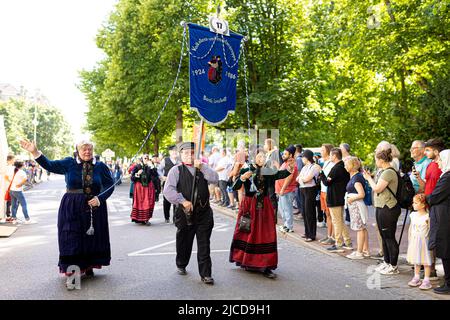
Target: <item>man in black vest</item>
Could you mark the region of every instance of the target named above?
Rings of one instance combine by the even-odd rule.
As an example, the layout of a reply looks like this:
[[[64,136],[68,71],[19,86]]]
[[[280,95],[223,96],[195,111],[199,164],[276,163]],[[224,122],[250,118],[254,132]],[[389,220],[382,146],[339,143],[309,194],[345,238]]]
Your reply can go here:
[[[197,255],[199,270],[202,282],[212,285],[214,281],[211,275],[210,238],[214,224],[213,217],[213,213],[209,201],[210,194],[208,188],[208,183],[214,184],[218,184],[218,174],[213,170],[199,160],[195,159],[195,146],[193,142],[185,142],[179,144],[179,149],[181,157],[182,163],[173,167],[168,173],[163,193],[164,197],[171,203],[177,206],[175,213],[175,224],[178,229],[176,236],[176,262],[179,274],[185,275],[187,266],[192,252],[192,247],[195,236],[197,240],[198,253]],[[193,188],[194,181],[195,176],[195,188]]]
[[[164,188],[165,180],[166,182],[169,170],[180,163],[178,157],[178,153],[175,146],[169,146],[168,151],[169,149],[169,157],[165,157],[161,162],[158,168],[158,173],[161,178],[162,182],[162,188]],[[165,222],[168,223],[170,222],[170,211],[171,203],[163,196],[164,201],[163,202],[163,207],[165,219]],[[173,206],[173,219],[175,216],[175,206]]]

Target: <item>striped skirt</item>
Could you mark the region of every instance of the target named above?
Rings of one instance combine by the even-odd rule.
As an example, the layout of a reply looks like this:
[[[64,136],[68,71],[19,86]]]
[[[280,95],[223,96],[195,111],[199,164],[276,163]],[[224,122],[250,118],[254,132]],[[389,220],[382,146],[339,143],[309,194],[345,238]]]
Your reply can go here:
[[[143,187],[139,181],[134,184],[133,201],[133,206],[131,214],[131,218],[132,222],[141,223],[145,223],[149,221],[152,217],[155,204],[155,189],[153,184],[151,181],[147,187]]]
[[[264,199],[264,206],[260,209],[256,208],[256,197],[245,197],[240,206],[237,221],[231,246],[229,261],[248,270],[261,271],[268,269],[273,270],[277,268],[278,259],[277,248],[277,240],[275,216],[271,202],[267,195]],[[246,233],[239,230],[239,221],[241,216],[247,212],[250,212],[251,220],[250,232]]]

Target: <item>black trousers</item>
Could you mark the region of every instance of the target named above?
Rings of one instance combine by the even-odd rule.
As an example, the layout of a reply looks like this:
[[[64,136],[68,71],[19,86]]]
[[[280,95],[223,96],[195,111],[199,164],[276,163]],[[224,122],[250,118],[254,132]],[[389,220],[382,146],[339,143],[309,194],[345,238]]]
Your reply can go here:
[[[317,217],[317,221],[321,223],[325,221],[326,223],[326,216],[324,212],[322,211],[321,207],[320,198],[317,200],[318,199],[317,197],[321,197],[318,195],[317,194],[316,199],[316,203]]]
[[[177,207],[176,214],[175,223],[178,229],[176,235],[176,248],[177,252],[176,257],[176,265],[180,268],[186,268],[189,263],[192,252],[194,237],[197,237],[197,257],[200,277],[211,277],[212,271],[212,263],[210,255],[210,239],[212,231],[214,225],[213,216],[211,208],[202,212],[196,211],[194,214],[194,224],[190,226],[187,225],[183,210]]]
[[[7,201],[6,204],[6,216],[9,217],[11,216],[11,201]]]
[[[230,205],[230,199],[228,195],[227,188],[227,181],[223,180],[219,180],[218,184],[222,195],[222,203],[227,206]]]
[[[444,278],[445,279],[445,283],[449,288],[450,286],[450,259],[446,259],[442,258],[441,261],[442,259],[444,270],[445,275]]]
[[[164,196],[163,198],[163,206],[164,216],[166,220],[170,220],[170,209],[172,205]],[[173,216],[175,216],[175,205],[173,205]]]
[[[300,188],[304,198],[304,220],[305,232],[306,238],[309,238],[315,240],[316,236],[317,225],[316,206],[316,199],[317,191],[315,187],[309,187],[305,188]]]
[[[381,235],[385,262],[394,266],[397,266],[398,259],[399,253],[399,245],[396,239],[396,232],[398,219],[401,213],[401,209],[398,205],[391,209],[386,206],[382,208],[376,208],[376,220],[378,227],[380,235]]]

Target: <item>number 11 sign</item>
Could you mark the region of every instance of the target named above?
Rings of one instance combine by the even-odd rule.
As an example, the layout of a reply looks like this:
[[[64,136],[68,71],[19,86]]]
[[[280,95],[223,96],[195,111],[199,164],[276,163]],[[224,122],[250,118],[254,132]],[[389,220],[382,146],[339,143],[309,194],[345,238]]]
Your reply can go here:
[[[213,16],[211,18],[210,16],[209,23],[210,31],[216,33],[228,36],[230,35],[230,31],[228,26],[228,22],[226,21]]]

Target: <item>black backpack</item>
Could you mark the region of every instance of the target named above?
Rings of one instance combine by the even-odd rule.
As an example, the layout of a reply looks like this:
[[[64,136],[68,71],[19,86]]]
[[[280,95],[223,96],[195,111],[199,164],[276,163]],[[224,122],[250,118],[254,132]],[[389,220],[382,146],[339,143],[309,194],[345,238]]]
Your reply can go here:
[[[397,175],[398,181],[398,186],[396,195],[392,191],[388,186],[387,188],[396,199],[400,207],[404,209],[409,209],[412,207],[413,199],[415,195],[415,190],[411,181],[410,177],[406,174],[402,176],[395,170],[392,168],[387,168],[394,171]]]

